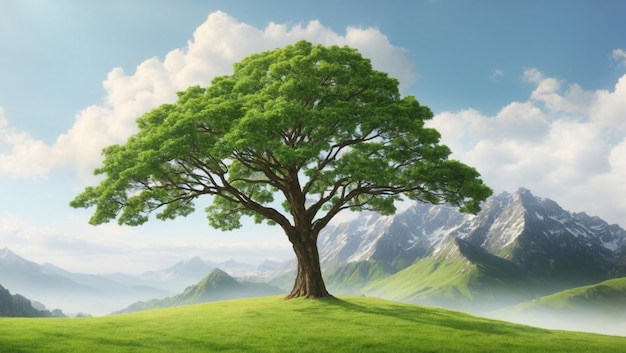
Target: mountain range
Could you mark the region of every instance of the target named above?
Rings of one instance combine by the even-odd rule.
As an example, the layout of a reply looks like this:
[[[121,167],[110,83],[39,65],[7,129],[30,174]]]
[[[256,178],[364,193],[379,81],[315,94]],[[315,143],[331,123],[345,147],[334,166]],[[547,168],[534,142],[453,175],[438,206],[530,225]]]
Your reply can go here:
[[[219,265],[232,273],[242,276],[258,273],[263,273],[277,264],[268,261],[257,268],[252,265],[238,263],[232,260],[220,263],[205,261],[197,257],[185,261],[181,261],[167,268],[147,272],[137,275],[118,273],[93,275],[70,272],[51,264],[37,264],[14,253],[7,248],[0,249],[0,284],[12,292],[17,293],[51,308],[58,308],[73,315],[105,315],[136,302],[171,296],[198,282]]]
[[[364,212],[354,221],[333,226],[320,235],[320,251],[329,287],[338,293],[373,295],[395,300],[449,307],[480,312],[578,286],[587,285],[624,275],[624,255],[626,251],[626,231],[617,225],[610,225],[599,218],[564,210],[554,201],[535,196],[529,190],[522,188],[513,193],[505,192],[487,199],[479,215],[461,214],[451,207],[439,205],[416,204],[392,216],[381,216]]]
[[[259,283],[242,280],[237,280],[221,269],[215,268],[205,277],[196,284],[188,287],[180,294],[162,299],[154,299],[147,301],[141,301],[133,304],[122,310],[115,312],[117,314],[122,313],[177,306],[201,303],[221,300],[276,295],[284,292],[280,289],[265,283]]]
[[[536,302],[547,296],[626,277],[626,231],[617,225],[611,225],[597,217],[565,210],[554,201],[536,196],[526,189],[522,188],[512,193],[504,192],[487,199],[478,215],[463,214],[448,206],[417,203],[406,206],[394,215],[385,216],[363,211],[350,221],[330,225],[320,233],[318,243],[325,280],[330,291],[338,295],[364,295],[414,303],[440,306],[485,314],[527,302]],[[38,282],[42,288],[54,286],[64,292],[93,294],[94,288],[136,293],[110,312],[125,307],[130,310],[152,307],[179,305],[225,297],[216,294],[231,291],[228,297],[249,295],[240,286],[244,277],[248,282],[265,282],[287,293],[295,277],[295,261],[282,264],[269,262],[256,268],[234,262],[218,264],[195,258],[180,262],[169,268],[135,276],[119,274],[93,276],[67,273],[51,265],[36,265],[18,257],[6,249],[0,252],[0,283],[15,287],[19,284]],[[625,296],[624,292],[612,291],[619,302]],[[593,308],[594,302],[588,295],[581,297]],[[517,314],[533,305],[515,308]],[[599,287],[598,293],[604,293],[605,287]],[[143,302],[129,308],[130,303]],[[7,277],[6,271],[15,272]],[[30,293],[11,289],[22,294]]]

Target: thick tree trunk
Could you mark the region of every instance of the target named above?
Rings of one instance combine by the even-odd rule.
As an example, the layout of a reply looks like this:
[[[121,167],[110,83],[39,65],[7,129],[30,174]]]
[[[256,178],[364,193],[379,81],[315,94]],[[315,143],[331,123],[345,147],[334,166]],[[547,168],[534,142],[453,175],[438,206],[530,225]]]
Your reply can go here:
[[[294,286],[290,294],[287,295],[286,299],[290,299],[299,297],[314,298],[333,297],[328,292],[325,286],[322,275],[316,237],[312,236],[302,236],[297,239],[292,241],[293,246],[298,262],[298,271]]]

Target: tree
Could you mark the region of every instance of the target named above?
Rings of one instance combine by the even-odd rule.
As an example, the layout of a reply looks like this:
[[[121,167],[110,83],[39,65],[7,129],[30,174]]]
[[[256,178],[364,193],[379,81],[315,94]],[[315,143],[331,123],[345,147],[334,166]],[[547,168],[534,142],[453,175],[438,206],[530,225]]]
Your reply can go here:
[[[252,216],[257,223],[265,222],[280,226],[293,246],[298,264],[297,275],[293,289],[287,298],[301,297],[314,298],[330,296],[323,281],[317,245],[318,233],[342,210],[373,210],[387,215],[395,212],[394,202],[404,197],[434,204],[446,203],[459,207],[461,211],[476,212],[492,191],[480,180],[477,170],[449,158],[451,151],[439,143],[440,133],[423,125],[434,115],[411,96],[401,97],[398,90],[398,81],[384,73],[372,69],[370,61],[351,48],[334,46],[326,47],[301,41],[283,48],[252,55],[235,64],[233,74],[214,78],[210,86],[205,88],[195,86],[178,93],[178,102],[160,106],[136,120],[140,130],[123,145],[112,145],[103,150],[104,162],[94,173],[105,177],[98,186],[88,187],[70,203],[72,207],[96,207],[89,222],[95,225],[117,219],[118,223],[134,226],[146,222],[153,211],[163,221],[194,212],[194,200],[205,195],[211,197],[211,206],[206,208],[209,224],[216,229],[229,230],[241,227],[241,216]]]

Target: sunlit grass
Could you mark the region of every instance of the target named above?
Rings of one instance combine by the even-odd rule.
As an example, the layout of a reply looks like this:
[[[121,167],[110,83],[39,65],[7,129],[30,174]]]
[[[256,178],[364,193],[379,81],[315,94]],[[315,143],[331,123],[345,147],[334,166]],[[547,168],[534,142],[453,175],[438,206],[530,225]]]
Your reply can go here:
[[[550,331],[479,318],[456,312],[368,298],[347,298],[339,300],[295,300],[285,301],[280,297],[261,298],[226,301],[106,317],[65,319],[0,319],[0,351],[5,352],[252,352],[617,352],[626,347],[626,338],[559,331]]]

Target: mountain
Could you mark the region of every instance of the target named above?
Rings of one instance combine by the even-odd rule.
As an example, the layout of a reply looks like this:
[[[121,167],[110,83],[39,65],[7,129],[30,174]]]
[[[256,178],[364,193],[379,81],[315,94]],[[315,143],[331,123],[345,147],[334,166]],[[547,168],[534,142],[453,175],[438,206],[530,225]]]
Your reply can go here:
[[[138,280],[143,283],[173,292],[178,292],[189,286],[198,282],[214,269],[219,268],[237,277],[258,277],[271,272],[281,264],[267,261],[257,267],[253,265],[238,262],[232,259],[222,262],[217,262],[206,261],[198,257],[193,257],[191,259],[179,262],[170,267],[159,270],[146,272],[138,276],[131,276],[119,274],[110,275],[111,278],[128,283],[137,283]]]
[[[484,203],[482,211],[476,215],[462,214],[448,206],[417,203],[392,216],[382,216],[369,212],[363,212],[354,220],[341,224],[330,226],[321,233],[319,238],[320,254],[329,289],[336,293],[361,294],[384,297],[391,299],[465,309],[472,308],[481,311],[515,303],[568,288],[589,284],[616,277],[624,273],[624,262],[626,251],[626,232],[617,225],[610,225],[599,218],[564,210],[554,201],[535,196],[527,189],[521,188],[513,194],[505,192],[490,198]]]
[[[13,295],[6,289],[0,285],[0,317],[54,317],[52,316],[61,317],[65,316],[61,311],[57,310],[51,312],[44,309],[39,309],[34,307],[30,300],[18,294]]]
[[[569,289],[489,313],[489,317],[530,325],[548,328],[566,328],[572,330],[624,335],[626,329],[626,277],[621,277],[586,286]]]
[[[195,283],[199,280],[204,277],[218,265],[209,261],[205,261],[198,257],[193,257],[191,259],[179,262],[170,267],[160,270],[146,272],[138,276],[129,277],[131,281],[139,279],[145,283],[149,283],[172,292],[176,292],[181,290],[186,287]]]
[[[258,283],[243,281],[238,281],[221,269],[215,268],[208,275],[195,285],[187,287],[181,294],[163,299],[157,299],[135,303],[124,309],[116,312],[121,313],[132,312],[160,308],[201,303],[229,299],[274,295],[283,293],[283,291],[277,288],[264,283]]]
[[[21,257],[6,248],[0,251],[0,282],[13,292],[20,293],[52,307],[61,308],[66,312],[83,314],[104,315],[136,302],[150,299],[167,297],[197,283],[218,266],[226,268],[228,272],[240,276],[266,275],[282,265],[268,260],[259,267],[230,260],[218,263],[203,260],[197,256],[160,270],[151,271],[138,275],[118,273],[94,275],[70,272],[49,263],[41,265]]]
[[[145,285],[134,283],[121,283],[101,275],[94,275],[74,273],[62,269],[51,264],[45,264],[41,265],[25,259],[5,248],[0,251],[0,282],[8,289],[45,304],[50,307],[59,308],[68,313],[86,313],[98,315],[105,314],[136,301],[149,298],[164,297],[171,292]]]

